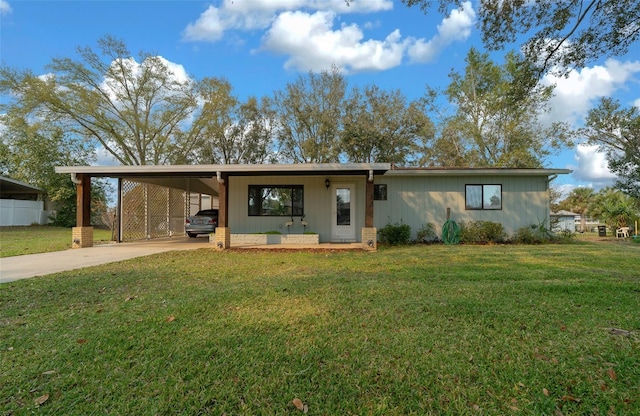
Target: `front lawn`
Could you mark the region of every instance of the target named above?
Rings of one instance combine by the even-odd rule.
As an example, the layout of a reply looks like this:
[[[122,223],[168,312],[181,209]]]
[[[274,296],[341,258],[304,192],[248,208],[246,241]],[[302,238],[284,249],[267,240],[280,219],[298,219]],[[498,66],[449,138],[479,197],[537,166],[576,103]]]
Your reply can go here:
[[[640,414],[640,245],[580,243],[570,245],[418,246],[383,248],[375,253],[357,252],[183,251],[0,285],[0,406],[5,414],[200,414],[229,415],[320,414],[324,415],[527,414]]]
[[[72,232],[71,228],[48,226],[15,226],[13,227],[0,227],[0,257],[6,257],[19,255],[40,253],[70,249],[72,244]],[[94,228],[94,242],[105,242],[111,240],[111,231],[107,229]]]

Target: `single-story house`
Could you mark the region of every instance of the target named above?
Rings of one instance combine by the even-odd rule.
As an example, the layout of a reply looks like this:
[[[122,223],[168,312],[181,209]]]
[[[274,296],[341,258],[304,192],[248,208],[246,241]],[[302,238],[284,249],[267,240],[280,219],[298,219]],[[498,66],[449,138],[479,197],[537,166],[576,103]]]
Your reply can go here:
[[[427,223],[433,223],[438,231],[448,217],[457,222],[485,220],[501,223],[510,235],[523,226],[548,222],[550,217],[549,182],[559,175],[571,173],[568,169],[439,168],[400,168],[387,163],[336,163],[330,164],[205,165],[123,166],[83,166],[57,167],[55,172],[70,174],[78,188],[78,216],[73,238],[77,247],[90,245],[90,177],[106,177],[131,180],[210,195],[218,199],[219,219],[214,242],[219,249],[231,247],[235,240],[243,236],[276,231],[286,235],[314,232],[318,242],[354,242],[375,250],[378,230],[390,223],[404,223],[411,227],[413,235]]]
[[[576,232],[576,218],[578,218],[579,214],[564,210],[560,210],[556,212],[551,212],[550,216],[551,220],[551,227],[552,231],[556,232],[565,231],[572,232]]]
[[[51,212],[48,208],[49,203],[46,198],[46,190],[33,186],[26,183],[5,177],[0,177],[0,226],[22,226],[34,224],[48,224]]]

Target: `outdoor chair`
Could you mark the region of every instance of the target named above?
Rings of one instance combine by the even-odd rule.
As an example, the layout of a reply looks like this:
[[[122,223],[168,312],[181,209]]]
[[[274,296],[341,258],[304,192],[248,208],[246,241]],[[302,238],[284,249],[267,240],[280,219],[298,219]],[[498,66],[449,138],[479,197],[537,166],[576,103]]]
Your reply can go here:
[[[621,227],[616,230],[616,238],[628,238],[629,236],[629,227]]]

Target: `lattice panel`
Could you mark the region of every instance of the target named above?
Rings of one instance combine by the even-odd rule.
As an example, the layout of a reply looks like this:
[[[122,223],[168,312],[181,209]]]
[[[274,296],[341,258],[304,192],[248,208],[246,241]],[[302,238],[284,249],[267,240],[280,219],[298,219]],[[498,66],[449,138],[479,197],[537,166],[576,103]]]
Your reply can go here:
[[[122,241],[128,241],[167,237],[175,235],[184,235],[184,228],[185,210],[187,205],[184,191],[160,186],[122,180]]]

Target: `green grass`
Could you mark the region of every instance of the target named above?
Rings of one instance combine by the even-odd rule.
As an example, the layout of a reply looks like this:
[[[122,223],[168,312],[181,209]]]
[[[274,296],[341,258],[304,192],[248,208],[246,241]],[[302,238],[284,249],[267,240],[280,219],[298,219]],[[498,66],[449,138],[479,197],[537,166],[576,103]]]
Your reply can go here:
[[[17,226],[15,227],[0,227],[0,257],[6,257],[20,255],[64,250],[71,248],[72,240],[72,230],[68,228],[48,226]],[[109,230],[94,228],[94,242],[111,240],[111,231]]]
[[[299,413],[290,402],[297,397],[308,406],[308,414],[336,415],[515,414],[640,414],[640,245],[579,243],[570,245],[516,246],[413,246],[380,249],[377,253],[347,252],[194,251],[166,253],[124,262],[0,285],[0,407],[4,414],[162,414],[267,415]],[[632,332],[612,335],[608,328],[617,328]],[[47,398],[38,409],[34,400]]]

